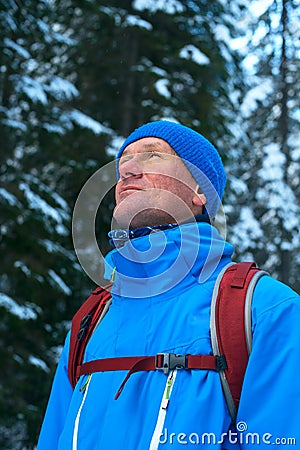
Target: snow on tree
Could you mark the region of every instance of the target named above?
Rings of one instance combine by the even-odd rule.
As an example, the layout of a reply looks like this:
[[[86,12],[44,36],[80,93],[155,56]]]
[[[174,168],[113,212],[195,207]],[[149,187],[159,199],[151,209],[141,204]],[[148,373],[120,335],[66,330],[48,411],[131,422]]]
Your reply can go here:
[[[232,237],[240,251],[240,257],[250,252],[262,266],[275,276],[299,290],[298,272],[299,268],[300,231],[299,227],[300,207],[299,177],[300,171],[299,146],[295,135],[299,132],[299,106],[296,99],[299,98],[299,48],[298,29],[295,25],[300,13],[297,2],[282,0],[280,2],[270,1],[261,9],[259,16],[252,16],[249,26],[249,41],[244,63],[247,70],[248,89],[241,105],[241,126],[245,133],[246,138],[242,144],[239,159],[233,170],[234,176],[244,183],[242,191],[231,195],[238,207],[231,207],[228,211],[231,217],[236,224],[232,230]],[[245,222],[245,213],[251,207],[251,217]],[[257,2],[252,2],[249,10],[256,11]],[[252,231],[244,234],[245,228]]]
[[[76,308],[76,299],[88,286],[84,283],[81,269],[71,248],[70,236],[71,220],[71,208],[62,194],[59,179],[69,161],[64,155],[63,144],[67,135],[79,129],[99,136],[110,132],[107,128],[75,106],[79,91],[75,84],[72,70],[68,72],[68,50],[76,45],[76,41],[70,38],[68,28],[62,28],[58,21],[55,2],[0,0],[0,41],[1,45],[0,68],[0,204],[1,210],[0,229],[1,271],[0,275],[1,345],[1,360],[3,364],[0,377],[0,446],[3,450],[33,448],[46,400],[57,355],[58,345],[62,343],[67,329],[66,317],[70,317]]]

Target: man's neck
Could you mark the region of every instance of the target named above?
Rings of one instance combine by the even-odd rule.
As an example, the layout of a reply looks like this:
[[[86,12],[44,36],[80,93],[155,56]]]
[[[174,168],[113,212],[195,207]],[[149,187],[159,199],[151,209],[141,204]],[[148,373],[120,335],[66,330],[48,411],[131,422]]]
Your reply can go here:
[[[114,247],[119,248],[125,245],[127,241],[132,239],[147,235],[153,232],[163,231],[169,229],[188,223],[196,221],[197,222],[201,222],[210,223],[210,220],[207,214],[199,214],[179,224],[173,223],[158,225],[141,227],[127,230],[125,229],[116,229],[112,230],[108,233],[109,239],[110,244]]]

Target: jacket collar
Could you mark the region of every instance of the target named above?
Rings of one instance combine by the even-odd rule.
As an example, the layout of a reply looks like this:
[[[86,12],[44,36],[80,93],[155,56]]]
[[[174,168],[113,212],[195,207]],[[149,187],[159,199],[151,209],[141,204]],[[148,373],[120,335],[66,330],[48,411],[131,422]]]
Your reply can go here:
[[[155,232],[168,230],[178,226],[178,224],[162,224],[164,225],[150,226],[133,229],[119,229],[111,230],[108,234],[110,243],[112,247],[119,248],[124,246],[129,240],[148,235],[149,234]],[[196,221],[201,222],[210,223],[209,217],[207,213],[203,214],[199,214],[192,218],[182,223],[188,223]]]
[[[143,298],[166,295],[174,295],[178,288],[182,289],[195,282],[203,283],[215,274],[219,266],[223,266],[228,263],[233,252],[233,247],[222,239],[215,228],[206,223],[191,222],[169,229],[149,234],[129,241],[123,247],[110,251],[105,260],[105,278],[109,278],[112,272],[116,273],[112,293],[118,296],[133,298]]]

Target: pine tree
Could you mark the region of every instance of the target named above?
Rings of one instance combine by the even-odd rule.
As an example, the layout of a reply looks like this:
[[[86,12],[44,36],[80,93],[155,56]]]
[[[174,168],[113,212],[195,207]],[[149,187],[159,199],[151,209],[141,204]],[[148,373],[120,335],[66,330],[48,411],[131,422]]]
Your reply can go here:
[[[237,66],[238,60],[228,42],[235,34],[241,8],[238,3],[231,7],[233,15],[229,16],[222,2],[160,1],[145,2],[140,0],[121,1],[111,0],[107,2],[64,2],[64,7],[70,14],[62,16],[74,30],[74,35],[79,41],[81,55],[77,65],[78,83],[82,88],[79,101],[87,107],[95,118],[123,136],[142,123],[162,117],[169,117],[200,130],[207,135],[216,139],[224,134],[224,126],[234,108],[231,96],[234,83],[233,72],[236,76],[236,86],[241,80],[238,76]]]
[[[239,209],[235,208],[232,215],[240,217],[232,231],[241,254],[255,258],[259,264],[283,281],[299,290],[300,285],[298,281],[300,236],[299,231],[300,200],[299,193],[299,147],[296,139],[297,129],[299,130],[299,119],[296,100],[299,96],[299,60],[296,55],[299,50],[296,22],[300,12],[295,1],[283,0],[279,2],[272,2],[269,6],[253,24],[251,55],[256,55],[255,65],[248,77],[250,85],[241,108],[242,116],[246,124],[247,139],[243,146],[244,151],[240,165],[235,173],[240,182]]]
[[[2,368],[0,378],[0,448],[16,450],[33,447],[50,387],[51,377],[67,328],[67,319],[71,317],[88,286],[83,280],[82,272],[71,246],[71,207],[61,194],[64,186],[62,182],[67,173],[66,165],[71,163],[63,149],[64,140],[80,128],[92,128],[94,133],[102,133],[105,128],[72,106],[71,102],[79,93],[73,82],[71,71],[67,74],[67,51],[76,43],[56,21],[56,12],[49,2],[39,1],[20,1],[0,1],[0,40],[1,44],[0,77],[0,133],[1,149],[0,174],[1,234],[0,247],[2,256],[0,282],[1,334],[0,340]],[[63,64],[65,73],[60,69]]]

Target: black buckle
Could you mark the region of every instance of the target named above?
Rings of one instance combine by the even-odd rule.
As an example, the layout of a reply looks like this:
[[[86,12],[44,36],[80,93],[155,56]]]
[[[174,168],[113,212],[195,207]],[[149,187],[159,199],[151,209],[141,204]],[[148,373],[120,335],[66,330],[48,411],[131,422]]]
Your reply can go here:
[[[77,340],[80,342],[85,338],[89,327],[92,319],[92,314],[87,314],[87,315],[83,317],[80,324],[80,328],[77,335]]]
[[[228,369],[228,367],[225,355],[217,355],[216,360],[216,368],[218,372],[223,371],[227,369]]]
[[[156,368],[157,370],[161,370],[166,374],[168,374],[170,370],[176,370],[187,369],[187,355],[183,355],[167,353],[160,353],[156,355]],[[162,364],[160,364],[161,359],[162,360]]]

